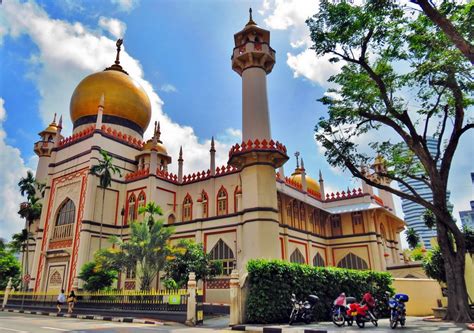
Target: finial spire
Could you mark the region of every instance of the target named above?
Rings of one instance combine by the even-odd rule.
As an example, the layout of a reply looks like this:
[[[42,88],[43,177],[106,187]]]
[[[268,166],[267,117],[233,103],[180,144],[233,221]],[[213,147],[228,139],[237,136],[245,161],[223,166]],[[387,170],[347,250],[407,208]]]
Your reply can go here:
[[[183,153],[182,146],[180,146],[179,156],[179,160],[182,160],[183,157]]]
[[[160,126],[160,122],[158,121],[156,125],[155,133],[157,137],[158,142],[160,139],[161,133]]]
[[[52,123],[55,123],[56,121],[56,113],[54,113],[54,115]]]
[[[294,153],[294,155],[296,158],[296,167],[298,170],[299,166],[299,161],[300,151],[299,153],[298,151]]]
[[[122,72],[128,75],[128,73],[124,70],[120,64],[120,57],[121,47],[123,43],[123,39],[121,38],[116,41],[116,58],[114,64],[111,66],[106,68],[105,71],[110,70],[114,70]]]
[[[100,99],[99,104],[100,107],[104,107],[105,101],[105,96],[106,95],[102,94]]]
[[[120,61],[119,57],[120,57],[121,46],[123,43],[123,38],[122,40],[121,38],[117,40],[116,44],[117,48],[117,51],[115,63],[116,65],[120,65]]]
[[[62,114],[59,119],[58,128],[62,128]]]
[[[320,168],[319,171],[319,180],[320,182],[324,180],[323,179],[322,173]]]
[[[301,169],[305,170],[303,169],[305,169],[304,166],[304,162],[302,157],[301,159]]]
[[[246,26],[251,25],[258,25],[253,21],[252,12],[252,8],[249,8],[249,21],[246,25]]]
[[[212,135],[211,142],[211,151],[215,151],[215,145],[214,138]]]

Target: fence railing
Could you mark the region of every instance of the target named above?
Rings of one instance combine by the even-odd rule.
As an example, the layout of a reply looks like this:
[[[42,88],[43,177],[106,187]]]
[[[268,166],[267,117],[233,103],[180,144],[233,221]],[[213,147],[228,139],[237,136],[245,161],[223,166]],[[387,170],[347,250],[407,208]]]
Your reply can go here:
[[[180,290],[154,290],[146,291],[124,290],[97,292],[77,292],[75,308],[92,308],[106,310],[121,310],[164,311],[187,312],[188,292],[184,289]],[[58,293],[44,292],[27,292],[15,291],[10,294],[8,300],[8,305],[21,305],[22,303],[27,306],[37,306],[44,307],[55,306],[57,301]]]

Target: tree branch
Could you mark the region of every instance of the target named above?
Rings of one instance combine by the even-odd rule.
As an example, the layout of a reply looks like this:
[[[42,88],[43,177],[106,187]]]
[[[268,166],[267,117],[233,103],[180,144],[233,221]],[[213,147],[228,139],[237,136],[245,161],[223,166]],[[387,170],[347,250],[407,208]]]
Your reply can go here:
[[[444,16],[427,0],[414,0],[422,9],[428,18],[443,31],[446,35],[466,58],[474,65],[474,46],[464,39],[451,22]]]

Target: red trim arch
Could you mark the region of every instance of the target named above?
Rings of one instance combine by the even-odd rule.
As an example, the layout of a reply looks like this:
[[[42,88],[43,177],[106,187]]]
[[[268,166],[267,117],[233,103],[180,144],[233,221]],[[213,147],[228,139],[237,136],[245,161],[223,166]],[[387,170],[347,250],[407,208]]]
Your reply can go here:
[[[228,214],[229,202],[229,198],[228,193],[224,186],[222,184],[216,196],[216,216],[222,215],[226,215]],[[219,214],[219,194],[223,191],[224,191],[226,196],[225,203],[226,201],[226,205],[225,210],[226,210],[225,214]]]

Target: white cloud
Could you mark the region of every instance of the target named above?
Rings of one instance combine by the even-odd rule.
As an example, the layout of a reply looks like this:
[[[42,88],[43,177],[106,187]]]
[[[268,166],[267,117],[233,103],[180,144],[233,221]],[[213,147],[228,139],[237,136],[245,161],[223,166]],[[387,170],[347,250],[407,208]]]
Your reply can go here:
[[[138,5],[138,0],[111,0],[111,3],[117,5],[118,9],[122,11],[129,12]]]
[[[325,87],[335,86],[327,81],[329,77],[338,73],[341,67],[340,63],[330,63],[328,59],[331,58],[327,55],[322,57],[317,57],[314,51],[310,49],[307,49],[296,55],[287,52],[287,65],[293,70],[293,74],[295,78],[302,76],[313,82]]]
[[[160,88],[160,90],[168,93],[173,93],[177,92],[177,88],[173,85],[168,83],[167,84],[163,84]]]
[[[121,38],[124,36],[126,29],[126,24],[121,21],[117,19],[101,16],[98,22],[99,26],[109,32],[113,37],[117,38]]]
[[[37,48],[37,52],[30,56],[32,69],[30,76],[35,83],[41,97],[39,103],[39,113],[44,125],[48,124],[56,113],[64,118],[64,134],[69,135],[72,125],[69,119],[69,103],[73,90],[84,77],[94,72],[100,71],[112,64],[115,58],[115,41],[99,34],[96,27],[88,27],[80,23],[50,18],[48,14],[42,8],[32,1],[23,3],[13,0],[3,3],[0,15],[0,23],[12,37],[17,37],[23,34],[28,35]],[[202,142],[196,135],[192,127],[175,124],[163,110],[163,101],[149,82],[145,78],[140,62],[128,54],[125,43],[121,56],[121,63],[130,75],[138,81],[148,94],[152,107],[152,115],[151,124],[156,120],[161,122],[162,139],[172,157],[176,160],[180,146],[182,144],[186,159],[185,170],[192,171],[208,169],[209,165],[209,141]],[[226,161],[230,143],[216,142],[217,153],[216,157],[220,164]],[[150,137],[153,125],[149,127],[145,134],[146,138]],[[177,168],[177,163],[173,163],[172,168],[173,173]]]
[[[23,200],[18,190],[17,184],[21,177],[26,174],[27,169],[22,158],[21,158],[19,149],[11,146],[6,143],[6,133],[3,128],[3,124],[7,116],[4,106],[4,100],[0,96],[0,204],[0,238],[9,240],[12,234],[20,231],[24,226],[24,222],[17,213],[20,204]]]

